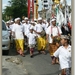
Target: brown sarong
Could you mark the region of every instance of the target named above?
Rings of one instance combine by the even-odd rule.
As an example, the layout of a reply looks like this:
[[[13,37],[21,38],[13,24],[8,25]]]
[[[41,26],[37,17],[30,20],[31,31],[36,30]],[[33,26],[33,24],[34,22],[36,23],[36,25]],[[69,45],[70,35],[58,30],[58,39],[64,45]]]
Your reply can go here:
[[[56,44],[52,43],[52,45],[50,42],[49,46],[49,50],[50,56],[53,56],[53,54],[58,48]]]

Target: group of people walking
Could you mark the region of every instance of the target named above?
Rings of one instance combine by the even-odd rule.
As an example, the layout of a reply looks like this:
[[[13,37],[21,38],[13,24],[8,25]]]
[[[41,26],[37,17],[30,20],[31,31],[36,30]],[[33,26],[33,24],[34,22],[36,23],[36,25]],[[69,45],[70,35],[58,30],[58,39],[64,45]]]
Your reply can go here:
[[[6,22],[7,28],[9,31],[10,29],[11,37],[12,35],[15,41],[16,47],[17,52],[22,56],[24,57],[25,56],[24,52],[24,48],[25,46],[23,45],[27,43],[28,48],[29,46],[30,56],[31,58],[35,55],[33,54],[36,46],[37,44],[37,51],[40,53],[46,54],[46,46],[50,48],[48,48],[49,50],[49,52],[52,59],[52,64],[59,63],[60,65],[60,67],[62,71],[61,75],[70,75],[71,63],[71,47],[70,40],[71,40],[68,35],[68,34],[70,35],[71,35],[68,31],[69,30],[67,26],[65,24],[66,28],[64,28],[66,32],[67,31],[69,33],[65,35],[64,36],[62,28],[63,26],[62,24],[61,27],[57,26],[56,23],[56,18],[52,18],[47,20],[43,20],[40,16],[37,20],[32,21],[34,20],[29,21],[27,17],[23,18],[25,19],[21,21],[22,20],[18,17],[17,19],[16,17],[14,21],[9,21],[12,23]]]

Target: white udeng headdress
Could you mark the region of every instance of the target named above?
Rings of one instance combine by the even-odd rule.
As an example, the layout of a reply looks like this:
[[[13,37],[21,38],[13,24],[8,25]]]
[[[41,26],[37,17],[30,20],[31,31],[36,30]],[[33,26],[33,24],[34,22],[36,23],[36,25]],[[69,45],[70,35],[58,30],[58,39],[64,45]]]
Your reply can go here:
[[[51,22],[56,20],[54,17],[51,21]]]
[[[23,19],[28,20],[28,18],[26,17]]]
[[[39,16],[38,20],[42,20],[41,16],[40,18]]]
[[[19,16],[18,18],[15,18],[15,22],[18,20],[20,20]]]

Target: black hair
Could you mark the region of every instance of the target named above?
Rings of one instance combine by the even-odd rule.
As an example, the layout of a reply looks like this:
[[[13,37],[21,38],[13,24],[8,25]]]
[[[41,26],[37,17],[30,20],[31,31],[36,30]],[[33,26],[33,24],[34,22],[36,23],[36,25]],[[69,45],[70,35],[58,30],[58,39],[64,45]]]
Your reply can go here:
[[[69,39],[65,39],[67,38],[63,39],[68,41],[66,42],[71,45],[71,40]]]

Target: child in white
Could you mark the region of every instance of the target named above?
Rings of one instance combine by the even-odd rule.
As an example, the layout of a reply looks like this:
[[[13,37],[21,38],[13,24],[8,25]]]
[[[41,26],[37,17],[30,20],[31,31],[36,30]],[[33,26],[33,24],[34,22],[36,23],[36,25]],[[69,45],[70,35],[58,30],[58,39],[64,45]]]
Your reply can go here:
[[[66,74],[66,69],[70,69],[71,67],[71,45],[69,45],[67,39],[68,41],[67,37],[65,37],[61,40],[62,46],[59,47],[54,54],[54,57],[59,57],[59,59],[60,67],[62,71],[61,75],[66,75],[70,75],[69,71],[68,74]],[[54,58],[54,60],[55,60],[55,59]]]
[[[33,27],[30,28],[30,32],[27,36],[28,38],[28,42],[30,50],[30,57],[33,57],[33,52],[35,47],[36,41],[36,34],[33,33]]]

